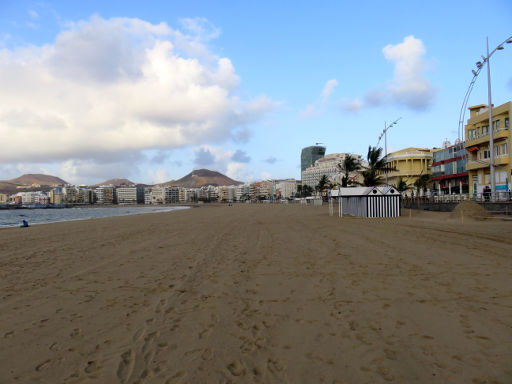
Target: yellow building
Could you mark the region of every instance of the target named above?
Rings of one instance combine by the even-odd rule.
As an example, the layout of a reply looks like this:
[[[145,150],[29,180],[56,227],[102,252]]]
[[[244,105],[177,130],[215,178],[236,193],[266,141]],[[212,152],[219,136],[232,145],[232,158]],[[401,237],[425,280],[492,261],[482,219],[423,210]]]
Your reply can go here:
[[[480,194],[486,186],[491,186],[490,170],[489,121],[489,111],[486,105],[481,104],[473,107],[469,107],[470,113],[470,117],[465,128],[466,148],[468,152],[468,161],[467,166],[469,181],[469,191],[470,195]],[[511,145],[510,122],[510,118],[512,102],[508,102],[497,107],[493,108],[493,130],[495,165],[495,170],[496,192],[507,191],[510,186],[511,169],[512,163],[509,150]]]
[[[0,204],[4,204],[8,202],[8,195],[6,194],[0,193]]]
[[[433,152],[439,149],[418,148],[411,147],[390,153],[386,156],[386,162],[392,170],[388,172],[388,184],[397,186],[401,178],[408,186],[413,187],[414,182],[422,175],[427,174],[432,174],[431,169],[433,157]],[[408,190],[406,194],[410,195],[413,190]]]

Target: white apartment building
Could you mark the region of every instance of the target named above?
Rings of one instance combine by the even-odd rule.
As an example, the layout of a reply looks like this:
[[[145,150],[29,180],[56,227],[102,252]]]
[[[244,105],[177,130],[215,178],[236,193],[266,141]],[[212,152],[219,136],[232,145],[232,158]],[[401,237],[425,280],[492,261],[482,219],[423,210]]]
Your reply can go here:
[[[315,188],[318,184],[323,175],[327,175],[328,179],[337,183],[341,183],[342,173],[340,166],[343,162],[348,153],[337,153],[327,155],[323,158],[316,160],[314,165],[302,172],[302,184]],[[364,166],[365,163],[362,159],[360,155],[354,154],[349,154],[357,160]]]
[[[142,203],[144,199],[144,190],[142,186],[135,186],[124,187],[117,187],[117,198],[118,204],[135,204]]]
[[[276,195],[279,195],[281,199],[286,199],[294,197],[297,191],[297,181],[294,179],[288,179],[284,180],[277,180],[275,181],[275,185]]]
[[[14,195],[14,196],[18,196],[22,198],[21,199],[22,204],[46,204],[50,201],[49,200],[45,192],[40,191],[36,191],[38,192],[19,192]],[[40,201],[42,200],[43,202]]]

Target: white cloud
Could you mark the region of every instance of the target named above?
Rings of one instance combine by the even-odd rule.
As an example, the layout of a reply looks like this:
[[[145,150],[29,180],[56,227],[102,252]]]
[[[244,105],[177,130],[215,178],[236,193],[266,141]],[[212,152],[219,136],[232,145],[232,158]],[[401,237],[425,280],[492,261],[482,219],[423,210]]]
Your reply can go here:
[[[39,18],[39,15],[37,11],[33,10],[28,10],[28,14],[29,14],[31,18],[35,19]]]
[[[157,184],[167,182],[171,180],[171,178],[166,169],[157,169],[155,170],[149,170],[146,178],[150,184]]]
[[[108,179],[114,178],[130,178],[138,173],[138,168],[128,161],[116,161],[110,162],[96,161],[92,159],[83,160],[81,159],[72,159],[61,163],[58,170],[58,176],[68,182],[75,184],[83,184],[81,183],[92,184],[99,183]],[[137,180],[131,180],[135,182]]]
[[[337,80],[336,79],[332,79],[327,81],[321,94],[321,99],[323,103],[328,102],[329,99],[335,87],[339,84]]]
[[[437,88],[433,86],[425,75],[428,68],[427,63],[423,57],[426,53],[426,49],[422,41],[411,35],[404,38],[403,42],[396,45],[389,44],[383,48],[384,57],[389,61],[394,62],[394,75],[393,79],[389,81],[385,87],[373,89],[366,92],[363,103],[356,99],[352,102],[343,104],[342,108],[348,111],[356,111],[365,106],[373,106],[390,105],[401,106],[415,110],[424,110],[429,108],[433,103],[437,95]]]
[[[341,104],[342,109],[348,112],[358,112],[363,106],[363,105],[359,99],[355,99],[351,101],[342,101]]]
[[[219,32],[204,20],[184,22],[188,29],[204,37],[189,36],[171,28],[166,23],[153,24],[137,19],[119,18],[107,19],[95,16],[89,20],[72,23],[57,36],[54,43],[42,46],[30,46],[14,50],[0,49],[0,137],[10,145],[0,150],[0,162],[67,162],[64,171],[71,178],[106,159],[126,158],[127,153],[136,154],[148,149],[164,150],[231,139],[248,138],[247,127],[260,119],[274,107],[275,103],[264,95],[244,101],[234,95],[240,81],[229,58],[216,58],[202,42],[217,37]],[[203,56],[190,56],[199,49],[208,54],[209,60],[203,60]],[[180,54],[188,49],[188,57]]]
[[[329,79],[325,84],[322,91],[320,96],[314,103],[307,105],[305,109],[299,112],[300,117],[304,119],[308,119],[320,116],[325,109],[334,90],[339,84],[336,79]]]

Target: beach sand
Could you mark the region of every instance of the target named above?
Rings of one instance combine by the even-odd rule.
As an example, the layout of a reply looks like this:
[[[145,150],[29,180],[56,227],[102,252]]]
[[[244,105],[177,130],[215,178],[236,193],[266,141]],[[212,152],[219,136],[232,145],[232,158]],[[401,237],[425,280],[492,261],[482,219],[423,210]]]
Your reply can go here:
[[[512,383],[512,222],[496,220],[473,221],[469,217],[463,222],[446,214],[404,210],[404,217],[393,219],[329,218],[327,207],[240,205],[236,206],[208,206],[182,211],[52,224],[0,230],[0,383],[443,383]]]

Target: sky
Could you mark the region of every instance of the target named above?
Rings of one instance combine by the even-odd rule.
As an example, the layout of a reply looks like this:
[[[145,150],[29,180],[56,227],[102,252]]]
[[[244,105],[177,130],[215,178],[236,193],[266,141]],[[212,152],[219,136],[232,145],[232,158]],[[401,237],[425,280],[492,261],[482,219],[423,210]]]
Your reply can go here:
[[[239,181],[300,177],[300,149],[322,142],[328,153],[357,153],[365,157],[369,146],[376,146],[383,128],[399,118],[399,122],[387,131],[388,152],[409,147],[440,147],[444,141],[457,139],[460,109],[476,63],[486,53],[486,37],[492,50],[512,35],[512,2],[508,0],[470,1],[322,1],[318,2],[296,1],[89,1],[85,2],[0,0],[0,180],[11,179],[25,173],[47,173],[77,184],[93,184],[116,176],[150,184],[177,179],[195,169],[204,168],[219,171]],[[498,105],[512,100],[512,44],[507,44],[491,58],[492,103]],[[480,73],[468,105],[487,104],[487,70]]]

